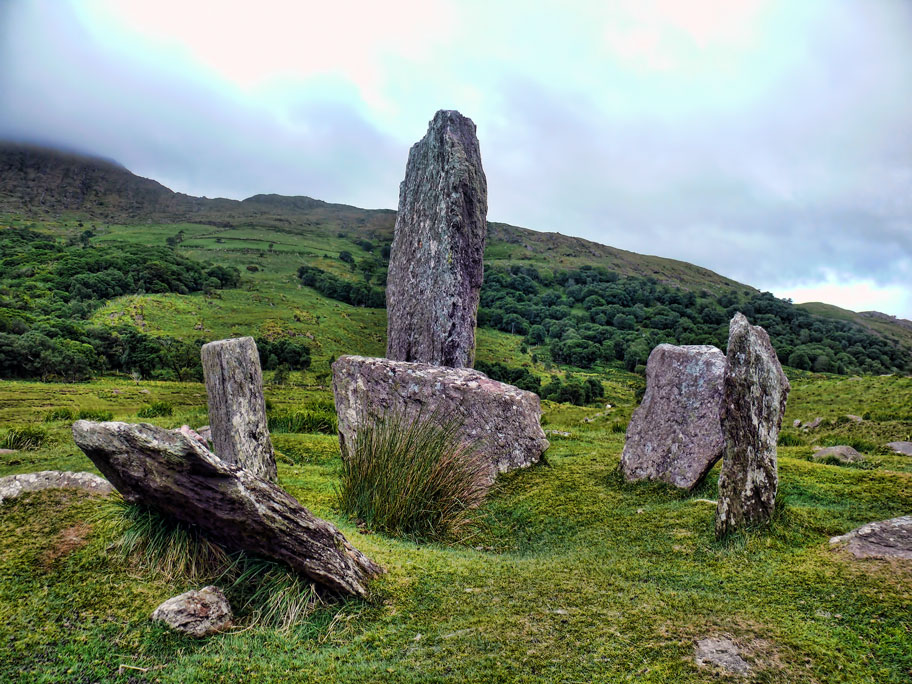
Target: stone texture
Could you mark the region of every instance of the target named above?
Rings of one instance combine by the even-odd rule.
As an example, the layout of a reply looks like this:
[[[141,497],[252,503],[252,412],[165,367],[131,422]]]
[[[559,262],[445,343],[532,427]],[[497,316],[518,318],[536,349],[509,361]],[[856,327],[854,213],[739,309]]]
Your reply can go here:
[[[721,537],[742,527],[765,524],[769,521],[774,511],[778,482],[776,445],[790,386],[764,328],[750,325],[745,316],[738,312],[731,321],[720,416],[725,443],[715,523],[716,535]]]
[[[628,481],[645,479],[660,480],[681,488],[692,489],[722,456],[723,442],[719,413],[726,356],[717,348],[710,346],[675,346],[662,343],[651,351],[646,368],[646,392],[640,405],[634,412],[627,429],[626,440],[621,459],[621,470]]]
[[[822,423],[823,419],[822,417],[817,417],[812,421],[804,425],[805,430],[816,429]]]
[[[840,445],[823,448],[813,454],[813,460],[820,462],[834,459],[843,464],[860,462],[864,460],[864,456],[852,447],[845,445]]]
[[[471,367],[474,361],[476,316],[483,275],[483,256],[486,237],[487,189],[474,122],[457,112],[441,110],[435,115],[424,138],[411,148],[400,195],[387,282],[388,339],[387,358],[400,361],[421,362],[454,367]]]
[[[268,429],[261,368],[256,344],[252,336],[211,342],[202,347],[201,356],[208,398],[208,409],[214,451],[222,461],[242,467],[259,476],[274,481],[277,477],[276,463]]]
[[[894,442],[886,443],[886,447],[890,448],[896,453],[912,456],[912,442],[906,441],[898,441]]]
[[[82,490],[93,494],[104,495],[111,494],[115,490],[108,481],[98,475],[86,472],[52,471],[42,471],[37,472],[0,477],[0,503],[8,499],[14,498],[25,492],[39,491],[49,489],[61,488]]]
[[[695,648],[695,661],[702,666],[716,666],[728,673],[742,675],[748,674],[751,670],[750,664],[741,657],[738,647],[732,640],[726,637],[708,637],[698,641]]]
[[[878,522],[869,523],[853,530],[846,534],[830,539],[831,545],[843,547],[857,558],[871,558],[912,560],[912,516],[904,516]]]
[[[165,622],[170,628],[193,637],[201,638],[222,631],[231,625],[232,615],[230,604],[221,590],[214,586],[207,586],[198,591],[192,590],[171,598],[159,605],[151,615],[152,620]]]
[[[399,411],[410,419],[420,412],[426,416],[434,414],[449,416],[463,421],[463,430],[467,441],[478,442],[491,468],[491,480],[499,473],[528,466],[537,462],[549,445],[540,423],[541,410],[539,397],[535,394],[491,379],[478,371],[354,356],[341,356],[333,365],[333,388],[339,420],[339,435],[341,444],[352,444],[360,426],[391,411]]]
[[[317,517],[275,484],[243,468],[222,461],[196,440],[181,433],[147,424],[77,421],[72,427],[74,440],[129,503],[141,503],[183,523],[197,526],[203,534],[229,551],[243,551],[282,562],[320,584],[340,594],[367,595],[367,580],[383,571],[350,544],[332,524]]]

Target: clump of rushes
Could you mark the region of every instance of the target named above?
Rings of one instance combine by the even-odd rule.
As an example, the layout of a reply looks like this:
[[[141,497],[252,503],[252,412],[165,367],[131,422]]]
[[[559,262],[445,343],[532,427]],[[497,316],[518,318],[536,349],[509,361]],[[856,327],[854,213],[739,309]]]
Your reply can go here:
[[[67,421],[71,421],[75,419],[76,415],[71,408],[57,408],[47,413],[44,417],[44,422]]]
[[[271,433],[311,433],[336,434],[338,427],[337,415],[334,410],[328,410],[321,408],[312,410],[308,409],[291,413],[279,414],[272,414],[268,416],[268,427]]]
[[[84,409],[79,411],[76,417],[81,420],[88,420],[101,422],[113,420],[113,414],[111,411],[99,410]]]
[[[197,528],[174,521],[145,506],[128,503],[116,497],[106,501],[95,520],[114,540],[109,549],[141,570],[158,574],[171,581],[182,581],[197,584],[217,584],[223,589],[240,621],[259,626],[287,630],[303,622],[318,608],[325,605],[312,582],[282,564],[240,553],[229,553],[203,536]]]
[[[156,401],[144,407],[137,412],[137,416],[141,418],[167,417],[173,415],[173,405],[168,402],[162,401]]]
[[[339,506],[344,512],[364,522],[369,528],[389,534],[425,541],[458,538],[461,532],[472,520],[472,512],[483,501],[489,486],[489,469],[477,444],[462,441],[460,421],[443,419],[441,415],[419,416],[410,419],[396,412],[366,423],[359,429],[352,443],[343,445],[341,482],[336,491]]]
[[[35,426],[21,426],[17,427],[11,427],[0,441],[0,448],[15,450],[34,450],[38,449],[47,441],[48,437],[47,432],[42,428]]]

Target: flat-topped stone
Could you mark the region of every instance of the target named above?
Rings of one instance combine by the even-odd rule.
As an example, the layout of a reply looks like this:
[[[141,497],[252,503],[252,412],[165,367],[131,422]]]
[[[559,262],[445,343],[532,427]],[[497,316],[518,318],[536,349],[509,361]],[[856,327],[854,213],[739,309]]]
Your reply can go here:
[[[882,521],[869,523],[855,529],[844,535],[833,537],[829,542],[834,546],[840,546],[857,558],[870,558],[912,560],[912,516],[904,516]]]
[[[82,490],[92,494],[105,495],[112,493],[114,489],[107,480],[93,473],[87,472],[55,471],[41,471],[0,477],[0,503],[8,499],[17,497],[23,493],[57,488]]]
[[[890,448],[896,453],[912,456],[912,442],[906,441],[895,441],[895,442],[886,443],[886,447]]]

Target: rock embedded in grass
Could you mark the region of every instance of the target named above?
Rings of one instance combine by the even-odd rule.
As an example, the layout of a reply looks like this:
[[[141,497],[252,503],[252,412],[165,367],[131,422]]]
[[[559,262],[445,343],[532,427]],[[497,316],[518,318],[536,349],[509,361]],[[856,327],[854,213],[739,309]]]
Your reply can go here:
[[[739,649],[735,642],[726,637],[708,637],[698,641],[695,647],[695,660],[698,665],[705,666],[715,666],[730,674],[743,675],[750,673],[751,665],[741,657]]]
[[[194,439],[182,433],[147,424],[77,421],[72,428],[75,442],[123,496],[127,502],[143,504],[176,521],[197,527],[202,534],[228,551],[242,551],[280,562],[336,593],[368,596],[367,581],[382,572],[381,568],[352,546],[334,525],[317,517],[277,485],[243,468],[224,462]]]
[[[720,416],[725,442],[722,467],[719,480],[719,494],[715,522],[716,535],[720,538],[739,529],[768,523],[773,515],[778,484],[777,455],[777,438],[786,406],[790,385],[765,330],[758,326],[752,326],[743,314],[737,313],[731,321]]]
[[[208,398],[208,407],[214,451],[222,461],[242,467],[259,476],[275,482],[277,476],[277,467],[268,428],[260,362],[256,344],[252,336],[211,342],[201,347],[201,358]]]
[[[171,598],[159,605],[151,615],[151,620],[163,622],[176,631],[198,638],[208,636],[222,631],[230,627],[233,617],[230,605],[223,592],[215,586],[207,586],[200,590],[192,590]]]
[[[339,438],[342,445],[353,444],[358,428],[391,412],[398,412],[408,418],[437,415],[462,421],[461,431],[467,442],[478,442],[489,466],[491,481],[499,473],[529,466],[539,461],[549,443],[540,424],[541,407],[538,395],[491,379],[478,371],[466,368],[451,368],[421,363],[412,363],[357,356],[342,356],[333,363],[333,390],[339,418]]]
[[[458,112],[441,110],[436,113],[424,138],[411,148],[400,194],[386,288],[388,323],[387,358],[400,361],[421,362],[454,367],[471,367],[474,361],[476,316],[483,276],[483,258],[487,229],[487,184],[482,166],[475,124]]]
[[[890,449],[899,454],[912,456],[912,442],[906,441],[897,441],[888,443],[885,446]]]
[[[912,516],[904,516],[883,521],[869,523],[855,529],[844,535],[831,538],[830,545],[842,547],[857,558],[867,558],[912,560]]]
[[[651,351],[646,368],[646,392],[640,405],[635,411],[627,429],[625,446],[621,458],[621,468],[626,480],[660,480],[684,489],[693,489],[722,456],[723,438],[719,414],[726,357],[718,348],[703,345],[683,346],[661,344]]]
[[[48,489],[76,489],[99,495],[108,495],[115,490],[108,481],[94,473],[84,472],[56,471],[41,471],[29,473],[0,477],[0,503],[8,499],[14,498],[25,492],[41,491]]]
[[[852,447],[845,445],[837,445],[823,448],[814,453],[812,457],[814,461],[822,462],[831,460],[835,460],[843,464],[856,463],[864,460],[864,456]]]

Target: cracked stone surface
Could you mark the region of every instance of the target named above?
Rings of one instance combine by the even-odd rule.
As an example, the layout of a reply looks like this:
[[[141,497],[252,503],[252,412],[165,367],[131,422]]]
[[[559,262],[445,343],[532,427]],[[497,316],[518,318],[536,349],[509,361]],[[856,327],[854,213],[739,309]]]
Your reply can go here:
[[[159,605],[151,615],[152,620],[165,622],[170,628],[193,637],[200,638],[222,631],[231,625],[232,615],[230,604],[222,591],[214,586],[207,586],[200,590],[192,590],[171,598]]]
[[[705,666],[716,666],[731,674],[744,675],[751,671],[751,665],[741,657],[739,649],[735,642],[726,637],[708,637],[698,641],[695,648],[695,659],[698,665]]]

